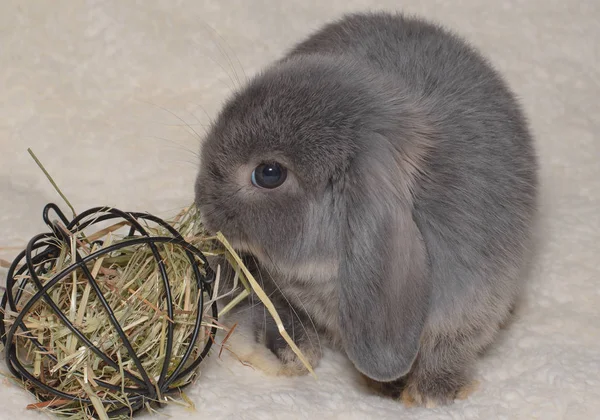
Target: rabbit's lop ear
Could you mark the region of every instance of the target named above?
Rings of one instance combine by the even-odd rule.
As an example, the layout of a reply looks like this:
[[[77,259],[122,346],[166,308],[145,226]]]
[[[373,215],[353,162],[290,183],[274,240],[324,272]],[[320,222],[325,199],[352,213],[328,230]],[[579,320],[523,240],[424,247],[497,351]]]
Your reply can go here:
[[[420,232],[412,217],[412,203],[410,180],[410,162],[405,162],[386,140],[381,138],[377,148],[361,152],[353,161],[344,184],[347,224],[342,234],[343,259],[340,268],[340,300],[339,305],[340,325],[343,343],[348,356],[358,370],[372,379],[383,382],[398,379],[409,371],[418,351],[421,334],[427,315],[431,285],[428,273],[426,251]]]

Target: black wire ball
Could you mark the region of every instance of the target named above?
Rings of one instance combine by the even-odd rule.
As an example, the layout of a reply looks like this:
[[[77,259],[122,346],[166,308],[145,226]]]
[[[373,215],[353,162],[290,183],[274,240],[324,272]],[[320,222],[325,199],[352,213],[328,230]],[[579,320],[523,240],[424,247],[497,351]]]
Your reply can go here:
[[[112,208],[99,207],[85,211],[69,221],[56,205],[51,203],[44,208],[43,219],[52,231],[35,236],[15,259],[7,273],[6,290],[1,302],[0,321],[0,334],[4,349],[4,356],[9,370],[43,401],[67,401],[73,406],[83,407],[89,415],[95,415],[98,399],[107,410],[108,417],[131,415],[150,404],[159,406],[166,396],[177,393],[190,383],[198,367],[210,350],[217,328],[213,325],[203,324],[203,316],[208,312],[215,321],[217,317],[216,302],[209,303],[204,311],[205,296],[212,296],[211,285],[215,277],[204,254],[185,240],[176,229],[161,219],[148,214],[122,211]],[[159,301],[155,306],[162,315],[144,322],[162,325],[163,342],[160,374],[154,376],[146,372],[151,352],[146,348],[144,354],[135,348],[136,327],[122,325],[119,320],[134,305],[125,300],[120,310],[110,305],[107,296],[126,292],[109,288],[94,276],[94,265],[98,260],[118,259],[128,248],[147,246],[157,271],[154,288]],[[81,288],[87,288],[88,296],[94,294],[96,309],[105,314],[104,323],[95,328],[113,331],[111,342],[98,342],[81,324],[81,313],[76,323],[73,316],[60,307],[57,297],[73,283],[79,294],[75,297],[81,300]],[[191,303],[195,309],[186,315],[189,329],[181,336],[177,321],[180,311],[173,295],[173,281],[169,277],[167,251],[179,247],[180,255],[185,256],[191,287],[196,291]],[[90,380],[99,391],[95,400],[85,394],[65,391],[58,378],[76,370],[77,379],[83,383],[89,380],[84,374],[93,369],[99,372],[121,373],[121,381],[109,381],[100,374]],[[100,239],[84,245],[79,238],[85,238],[84,230],[106,222],[121,223],[129,231],[125,239],[106,245]],[[30,316],[42,305],[50,314],[41,321],[61,324],[62,344],[54,349],[49,343],[48,333],[33,332]],[[69,346],[69,339],[80,353],[80,359],[58,360],[57,355],[62,347]],[[146,227],[151,223],[169,234],[160,236],[152,235]],[[71,250],[68,256],[70,263],[56,271],[58,258],[65,258],[65,249]],[[78,362],[81,366],[93,359],[96,366],[87,366],[83,374],[75,368]],[[50,369],[41,369],[56,375],[40,374],[40,364]],[[56,214],[58,220],[50,221],[50,211]],[[137,279],[143,285],[144,279]]]

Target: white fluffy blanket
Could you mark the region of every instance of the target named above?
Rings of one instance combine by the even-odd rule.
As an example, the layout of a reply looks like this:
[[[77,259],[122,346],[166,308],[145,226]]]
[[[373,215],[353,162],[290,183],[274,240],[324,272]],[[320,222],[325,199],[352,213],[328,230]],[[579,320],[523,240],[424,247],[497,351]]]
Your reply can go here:
[[[534,265],[524,303],[511,326],[478,365],[479,390],[466,401],[438,409],[406,409],[398,403],[372,395],[358,385],[349,363],[340,354],[328,353],[317,371],[319,382],[309,377],[273,379],[226,357],[206,360],[200,381],[188,391],[196,406],[195,412],[169,407],[163,412],[176,417],[207,419],[270,419],[299,418],[334,419],[396,418],[415,419],[600,419],[600,225],[600,3],[596,1],[505,0],[492,3],[473,0],[371,0],[287,1],[237,0],[143,1],[57,0],[45,2],[1,0],[0,5],[0,258],[11,259],[32,235],[46,230],[40,218],[44,203],[60,200],[25,152],[32,147],[79,210],[102,204],[168,216],[192,201],[198,137],[209,118],[214,116],[231,89],[294,43],[322,23],[346,11],[372,9],[403,10],[435,18],[462,33],[485,51],[520,95],[537,138],[542,165],[543,204],[538,257]],[[24,409],[32,396],[5,381],[0,386],[0,419],[39,418],[39,414]]]

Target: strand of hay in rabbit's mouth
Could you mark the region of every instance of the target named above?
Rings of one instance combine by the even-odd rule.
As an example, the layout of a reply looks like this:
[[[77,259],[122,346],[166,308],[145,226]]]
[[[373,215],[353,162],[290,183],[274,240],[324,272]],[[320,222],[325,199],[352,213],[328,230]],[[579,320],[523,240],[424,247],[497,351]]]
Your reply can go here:
[[[210,334],[211,328],[228,329],[211,316],[211,305],[229,295],[230,303],[221,309],[220,317],[253,292],[261,299],[277,323],[280,333],[314,376],[312,368],[287,333],[272,303],[223,235],[209,235],[202,226],[196,206],[189,206],[167,222],[188,242],[200,250],[207,258],[216,257],[231,265],[236,273],[232,288],[219,295],[220,267],[213,267],[217,273],[212,296],[203,295],[203,307],[198,307],[201,291],[193,279],[189,256],[184,248],[168,242],[158,245],[163,264],[157,261],[150,246],[146,244],[128,246],[99,257],[87,265],[149,377],[154,380],[160,376],[165,360],[165,343],[168,323],[173,323],[172,355],[168,362],[168,375],[175,370],[189,346],[195,346],[194,354],[200,354],[208,340],[215,340]],[[49,304],[41,298],[23,318],[28,332],[19,329],[15,338],[21,363],[38,379],[68,394],[91,400],[96,416],[106,419],[106,413],[121,403],[128,405],[126,388],[136,385],[131,377],[136,368],[111,324],[107,313],[81,270],[76,270],[49,290],[50,297],[60,310],[96,346],[116,362],[117,369],[109,365],[87,347],[62,323]],[[129,223],[120,222],[89,233],[63,231],[70,237],[70,242],[49,238],[59,251],[48,272],[40,276],[42,285],[76,261],[76,253],[85,256],[128,239]],[[72,419],[90,418],[91,408],[76,402],[53,398],[37,388],[37,397],[41,402],[28,406]],[[161,274],[161,265],[166,270],[173,302],[173,319],[168,318]],[[39,290],[31,281],[26,281],[18,310]],[[182,391],[178,398],[173,395],[161,396],[161,402],[190,405],[190,401]],[[157,225],[143,225],[150,236],[171,236],[164,227]],[[198,311],[202,311],[201,333],[194,344],[190,341]],[[173,386],[192,383],[199,375],[195,369]],[[6,329],[11,327],[17,314],[7,310],[4,315]],[[54,360],[41,352],[28,337],[35,337],[52,356]],[[121,393],[100,386],[98,381],[120,386]],[[28,280],[24,275],[15,279],[19,283]],[[102,403],[107,400],[115,400],[114,405]]]

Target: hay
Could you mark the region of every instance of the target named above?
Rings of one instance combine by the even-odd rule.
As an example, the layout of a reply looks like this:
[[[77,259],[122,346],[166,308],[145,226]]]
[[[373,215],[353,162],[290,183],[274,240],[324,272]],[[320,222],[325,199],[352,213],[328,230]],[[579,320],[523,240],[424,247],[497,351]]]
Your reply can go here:
[[[282,336],[313,375],[313,370],[285,330],[271,302],[222,234],[211,236],[203,229],[195,206],[190,206],[168,222],[186,241],[199,249],[207,257],[218,257],[232,266],[236,273],[232,289],[218,296],[220,267],[213,267],[217,273],[212,296],[203,296],[203,307],[198,307],[202,291],[192,279],[192,267],[184,248],[169,242],[156,244],[162,258],[157,262],[149,244],[129,245],[90,261],[85,265],[95,279],[104,298],[110,307],[150,380],[153,384],[161,377],[167,377],[179,368],[179,363],[190,347],[195,357],[203,350],[208,340],[215,340],[210,331],[227,329],[211,316],[211,304],[229,295],[230,303],[219,312],[220,317],[253,292],[261,299],[275,320]],[[49,303],[42,299],[37,301],[23,318],[26,331],[19,327],[14,337],[19,360],[34,377],[66,394],[84,399],[90,403],[58,398],[26,382],[21,384],[34,393],[40,402],[27,406],[74,420],[95,417],[105,419],[110,411],[119,407],[131,407],[132,389],[139,385],[140,372],[116,331],[107,312],[81,269],[77,269],[49,289],[50,298],[84,336],[107,356],[111,363],[101,358],[63,324]],[[46,239],[60,250],[39,278],[43,286],[59,273],[73,264],[79,256],[90,255],[112,245],[131,240],[128,222],[120,222],[92,232],[60,230],[70,238],[68,242],[50,237]],[[16,277],[15,288],[22,289],[17,312],[4,311],[5,329],[11,328],[21,309],[38,290],[26,273]],[[168,317],[160,268],[165,268],[169,281],[173,306],[172,317]],[[158,395],[157,402],[190,405],[189,399],[182,392],[178,395]],[[195,368],[171,386],[182,387],[194,381],[199,374]],[[150,236],[172,236],[160,225],[144,224]],[[173,324],[172,355],[166,361],[167,326]],[[191,339],[198,314],[202,317],[200,333],[194,343]],[[32,337],[40,343],[47,353],[34,344]],[[202,268],[202,262],[198,257],[196,263]],[[101,384],[112,384],[111,390]],[[148,410],[153,410],[150,404],[146,403]],[[127,412],[121,418],[131,417]]]

